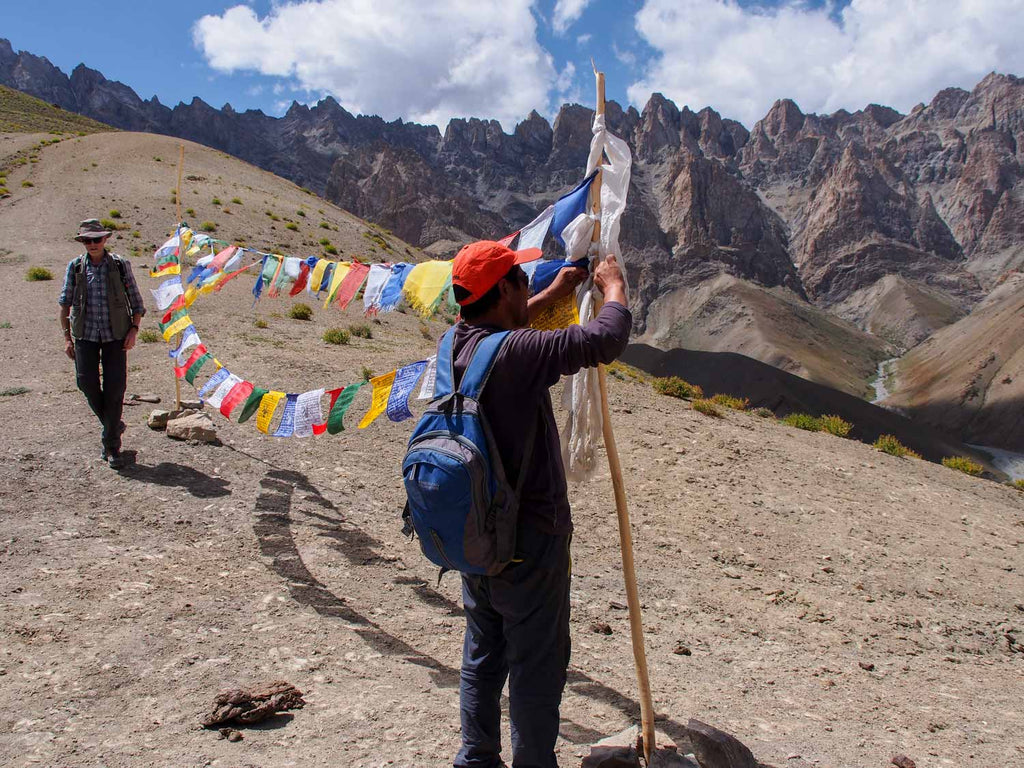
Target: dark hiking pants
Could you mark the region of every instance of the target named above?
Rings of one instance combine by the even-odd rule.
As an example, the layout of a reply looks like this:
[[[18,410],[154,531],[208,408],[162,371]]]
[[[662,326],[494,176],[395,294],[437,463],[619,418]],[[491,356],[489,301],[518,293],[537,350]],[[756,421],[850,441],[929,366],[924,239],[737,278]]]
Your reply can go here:
[[[90,406],[103,427],[102,438],[103,447],[109,451],[120,451],[121,433],[120,428],[126,384],[126,366],[127,356],[122,339],[105,343],[77,340],[74,342],[77,386],[85,395]],[[102,366],[102,384],[100,372]]]
[[[569,604],[570,567],[569,536],[548,535],[524,526],[518,533],[517,556],[524,561],[511,565],[495,577],[463,575],[463,598],[467,620],[461,673],[460,696],[462,746],[453,764],[458,768],[495,768],[501,765],[500,702],[503,685],[508,678],[513,759],[513,768],[556,768],[554,749],[559,729],[559,709],[570,655]]]

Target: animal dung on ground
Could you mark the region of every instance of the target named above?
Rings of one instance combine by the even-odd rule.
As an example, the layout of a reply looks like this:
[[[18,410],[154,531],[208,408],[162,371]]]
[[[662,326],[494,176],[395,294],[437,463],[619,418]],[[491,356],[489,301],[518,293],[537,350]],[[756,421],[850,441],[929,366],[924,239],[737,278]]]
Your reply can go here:
[[[246,725],[256,723],[283,711],[302,708],[305,703],[302,697],[302,692],[289,683],[280,680],[258,685],[248,689],[232,689],[220,692],[214,700],[212,711],[201,722],[204,727],[210,728],[227,723],[233,723]]]

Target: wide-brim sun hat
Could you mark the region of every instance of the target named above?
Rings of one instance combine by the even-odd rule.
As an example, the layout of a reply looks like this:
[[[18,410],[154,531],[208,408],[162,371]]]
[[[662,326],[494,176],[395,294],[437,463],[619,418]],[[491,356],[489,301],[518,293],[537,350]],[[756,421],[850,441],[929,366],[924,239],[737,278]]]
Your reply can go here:
[[[80,223],[78,232],[74,240],[81,242],[85,239],[90,239],[101,238],[112,234],[111,230],[107,229],[96,219],[88,219]]]

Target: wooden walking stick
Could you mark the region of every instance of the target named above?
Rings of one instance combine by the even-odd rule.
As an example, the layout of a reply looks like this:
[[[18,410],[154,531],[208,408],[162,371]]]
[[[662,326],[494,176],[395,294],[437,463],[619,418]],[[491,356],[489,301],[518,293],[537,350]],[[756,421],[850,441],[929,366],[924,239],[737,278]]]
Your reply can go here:
[[[654,713],[647,666],[643,634],[640,602],[636,582],[630,522],[622,470],[610,417],[605,366],[599,364],[598,373],[604,442],[608,459],[616,506],[623,572],[630,624],[631,640],[638,682],[644,755],[645,761],[649,764],[655,749]],[[604,73],[598,72],[594,65],[597,92],[596,115],[605,115],[605,84]],[[602,177],[599,169],[591,186],[592,210],[599,215],[601,210],[600,199]],[[599,217],[594,226],[592,242],[599,242],[601,226]]]

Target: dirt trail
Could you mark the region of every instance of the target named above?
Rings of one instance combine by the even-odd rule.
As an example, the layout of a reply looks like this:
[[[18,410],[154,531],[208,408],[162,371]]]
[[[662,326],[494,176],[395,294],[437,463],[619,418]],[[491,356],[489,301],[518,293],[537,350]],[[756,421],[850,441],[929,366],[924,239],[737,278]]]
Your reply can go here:
[[[0,311],[1,388],[26,386],[30,393],[0,399],[0,594],[0,764],[63,766],[441,766],[449,764],[458,740],[457,682],[462,623],[456,577],[442,579],[399,532],[401,488],[397,469],[411,421],[307,440],[273,440],[216,416],[224,446],[188,446],[145,428],[148,406],[127,407],[125,444],[136,462],[119,475],[98,461],[98,432],[62,355],[55,317],[58,282],[25,283],[26,267],[39,264],[59,273],[75,251],[67,238],[80,218],[134,205],[144,243],[159,238],[174,212],[165,199],[172,185],[152,171],[152,156],[171,157],[172,141],[129,135],[131,152],[106,135],[48,147],[30,170],[36,185],[0,206],[0,276],[11,289]],[[789,428],[745,413],[711,420],[639,383],[611,378],[611,401],[630,500],[658,727],[672,736],[691,715],[736,734],[763,762],[780,766],[884,766],[895,751],[912,756],[920,767],[1024,765],[1024,720],[1019,703],[1024,675],[1024,494],[932,464],[890,457],[861,444]],[[573,656],[558,750],[562,766],[573,766],[590,743],[638,719],[609,479],[604,473],[570,492],[574,510]],[[359,380],[362,365],[382,372],[426,355],[445,325],[395,313],[373,326],[374,338],[333,349],[318,340],[325,327],[361,321],[358,312],[317,309],[310,324],[284,318],[290,299],[264,299],[255,310],[242,282],[194,309],[203,338],[228,367],[256,382],[293,391]],[[285,679],[303,690],[306,708],[253,729],[235,744],[197,726],[219,689]],[[259,187],[277,211],[291,210],[304,193],[217,153],[189,149],[196,174]],[[143,344],[130,356],[129,391],[173,396],[164,345]],[[255,243],[266,223],[261,209],[241,224]],[[589,630],[595,619],[611,625],[610,637]]]

